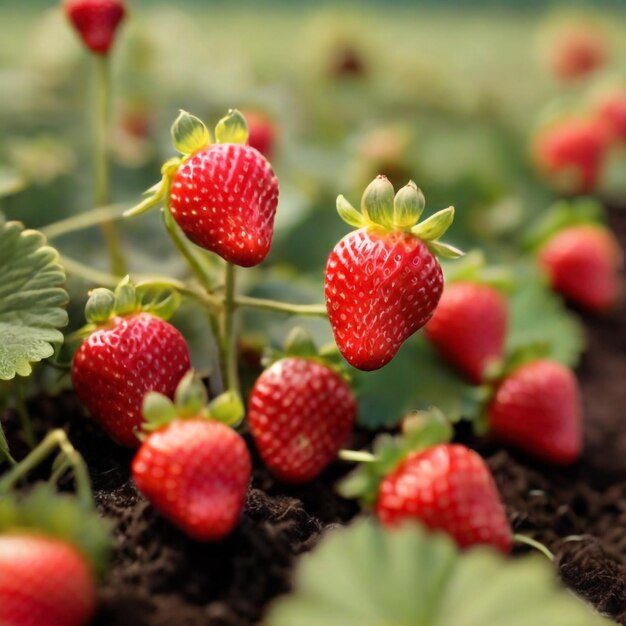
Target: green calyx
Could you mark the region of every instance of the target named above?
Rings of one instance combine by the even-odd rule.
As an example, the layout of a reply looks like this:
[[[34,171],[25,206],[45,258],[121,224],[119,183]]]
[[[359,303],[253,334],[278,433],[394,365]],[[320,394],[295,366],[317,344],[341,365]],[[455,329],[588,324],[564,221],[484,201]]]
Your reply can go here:
[[[106,572],[112,543],[108,524],[100,517],[94,509],[81,505],[77,499],[67,494],[57,494],[46,485],[36,485],[26,496],[21,498],[12,494],[0,498],[0,535],[7,534],[34,535],[48,537],[62,541],[75,547],[86,559],[95,575],[101,578]]]
[[[436,445],[449,442],[453,435],[452,423],[437,408],[433,407],[426,411],[415,411],[407,415],[402,422],[402,434],[397,436],[382,434],[374,440],[372,454],[348,451],[341,451],[339,456],[344,460],[361,462],[359,466],[338,484],[338,492],[345,498],[359,498],[364,505],[372,506],[377,501],[380,482],[412,453],[425,450]]]
[[[470,282],[490,286],[507,295],[515,292],[518,286],[518,282],[512,269],[504,266],[489,266],[482,250],[476,249],[467,253],[460,261],[453,263],[444,262],[441,264],[446,284],[461,282]]]
[[[170,287],[154,290],[149,283],[135,286],[128,275],[120,281],[114,291],[104,288],[98,288],[91,291],[85,309],[85,315],[88,323],[82,334],[88,333],[100,326],[106,325],[113,317],[130,315],[140,312],[147,312],[163,319],[170,319],[180,303],[180,294],[175,289]]]
[[[173,401],[158,392],[150,392],[145,395],[142,407],[142,412],[146,421],[142,428],[147,432],[158,430],[175,421],[190,419],[204,419],[218,421],[231,426],[237,426],[243,418],[245,410],[241,399],[238,394],[232,391],[226,391],[209,402],[206,389],[202,381],[194,371],[190,369],[181,380],[175,392]]]
[[[183,156],[174,157],[165,162],[161,169],[162,179],[144,193],[145,199],[124,213],[124,217],[131,217],[143,214],[159,206],[167,203],[172,180],[181,164],[197,152],[210,146],[213,142],[210,131],[201,119],[181,109],[171,128],[171,135],[174,148]],[[227,114],[217,124],[215,130],[215,139],[217,143],[235,143],[246,144],[249,135],[247,123],[244,116],[236,109],[230,109]]]
[[[523,243],[525,249],[531,251],[538,250],[557,233],[566,228],[586,224],[595,225],[602,228],[605,222],[605,214],[602,205],[594,199],[589,197],[583,197],[572,200],[560,200],[551,205],[541,218],[524,236]]]
[[[452,246],[439,241],[451,225],[454,218],[454,207],[449,207],[438,212],[419,224],[419,220],[425,207],[425,197],[412,180],[395,194],[392,184],[385,176],[379,175],[366,187],[361,200],[361,210],[357,211],[341,194],[337,199],[337,209],[340,216],[345,222],[357,228],[373,228],[386,231],[405,231],[424,241],[434,254],[451,259],[463,256],[463,252]]]

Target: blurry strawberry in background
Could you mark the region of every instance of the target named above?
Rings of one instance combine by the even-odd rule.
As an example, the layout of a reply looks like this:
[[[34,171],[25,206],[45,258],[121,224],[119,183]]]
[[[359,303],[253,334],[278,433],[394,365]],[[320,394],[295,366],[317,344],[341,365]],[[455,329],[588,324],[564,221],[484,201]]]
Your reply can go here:
[[[564,81],[578,80],[587,76],[598,69],[606,65],[609,56],[609,47],[604,33],[595,24],[583,21],[561,25],[552,35],[547,54],[549,68],[556,77]]]
[[[141,101],[127,101],[121,106],[119,116],[119,125],[123,132],[137,139],[147,139],[151,133],[153,120],[151,107],[147,104]]]
[[[241,111],[246,119],[249,133],[248,144],[257,150],[268,159],[272,159],[275,155],[277,140],[277,127],[275,121],[267,114],[258,110],[246,109]]]
[[[361,77],[367,74],[367,68],[362,54],[354,44],[346,42],[336,44],[329,61],[328,72],[331,78],[356,78]]]
[[[560,118],[537,132],[533,141],[532,154],[534,162],[541,176],[546,179],[550,186],[562,192],[570,194],[587,193],[595,191],[599,181],[606,153],[610,143],[610,137],[603,122],[595,118],[577,117]]]
[[[622,143],[626,143],[626,86],[606,91],[597,97],[594,108],[597,118],[605,127],[611,139],[616,142]]]

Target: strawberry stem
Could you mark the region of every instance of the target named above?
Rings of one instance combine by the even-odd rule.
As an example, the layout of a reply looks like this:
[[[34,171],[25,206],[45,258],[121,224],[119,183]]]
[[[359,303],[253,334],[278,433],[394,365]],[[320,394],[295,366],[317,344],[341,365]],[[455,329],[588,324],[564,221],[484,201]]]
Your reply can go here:
[[[20,462],[9,471],[0,481],[0,494],[8,494],[15,485],[19,481],[49,457],[55,449],[60,449],[60,453],[65,459],[68,465],[73,471],[78,500],[88,508],[93,508],[93,499],[90,480],[85,463],[82,457],[73,446],[62,429],[57,429],[52,431]]]
[[[514,534],[513,538],[515,542],[523,544],[533,548],[540,552],[545,556],[551,561],[554,561],[555,557],[553,553],[543,544],[538,541],[531,538],[527,536],[519,534]]]
[[[123,213],[127,208],[127,204],[110,204],[112,205],[98,207],[82,213],[60,220],[54,222],[38,230],[44,234],[49,241],[54,239],[83,229],[101,225],[103,221],[110,221],[120,219]]]
[[[95,55],[97,86],[95,109],[94,158],[94,198],[96,207],[102,207],[108,203],[109,189],[109,177],[107,151],[107,142],[110,107],[111,75],[108,55]],[[111,219],[104,219],[100,224],[109,256],[112,272],[116,275],[121,277],[128,273],[116,227]]]
[[[375,455],[371,453],[364,451],[357,451],[353,450],[341,449],[338,454],[338,458],[344,461],[350,462],[363,463],[374,463],[377,459]]]
[[[327,310],[325,305],[321,304],[305,305],[288,303],[279,301],[243,296],[237,296],[234,302],[237,307],[246,308],[250,308],[302,316],[327,317]]]
[[[237,363],[235,316],[236,311],[235,298],[235,289],[236,265],[227,262],[225,266],[225,291],[223,312],[222,331],[223,353],[225,358],[224,371],[224,378],[226,385],[226,389],[239,395],[239,385]]]

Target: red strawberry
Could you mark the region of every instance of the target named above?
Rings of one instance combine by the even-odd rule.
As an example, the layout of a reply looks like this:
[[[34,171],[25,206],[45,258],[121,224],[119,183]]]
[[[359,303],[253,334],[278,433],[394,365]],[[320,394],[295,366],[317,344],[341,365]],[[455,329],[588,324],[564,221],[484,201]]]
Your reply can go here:
[[[110,436],[124,446],[138,446],[136,431],[142,423],[141,408],[143,397],[147,391],[157,391],[171,398],[177,385],[190,366],[189,350],[184,339],[178,330],[163,320],[148,313],[135,313],[124,316],[115,316],[92,333],[82,344],[75,355],[72,368],[72,380],[79,399]]]
[[[599,120],[604,124],[611,137],[620,142],[626,142],[626,90],[622,90],[607,94],[596,104],[596,109]]]
[[[559,33],[552,47],[550,59],[551,68],[556,76],[564,80],[578,79],[587,75],[605,64],[608,56],[608,51],[603,34],[589,24],[574,24],[566,27]]]
[[[554,185],[569,192],[592,192],[597,184],[608,145],[608,136],[604,125],[596,119],[586,119],[570,118],[542,131],[535,140],[534,157],[538,168]]]
[[[88,623],[96,610],[96,583],[86,559],[73,547],[59,540],[16,531],[0,535],[0,625],[5,626],[83,626]]]
[[[284,358],[275,363],[261,374],[250,393],[248,419],[252,434],[262,458],[272,473],[282,481],[290,483],[300,483],[312,480],[336,457],[339,450],[349,437],[355,422],[356,404],[349,386],[341,376],[327,366],[313,360],[300,358]]]
[[[66,0],[64,4],[65,13],[87,47],[96,54],[107,54],[112,46],[116,31],[126,12],[123,0]]]
[[[443,289],[443,276],[439,263],[423,241],[404,231],[386,232],[364,228],[347,234],[335,247],[328,258],[325,277],[325,295],[329,319],[334,332],[335,340],[344,358],[354,367],[364,370],[375,370],[389,362],[395,355],[404,341],[427,322],[435,310]]]
[[[462,548],[478,544],[489,544],[505,552],[510,551],[512,542],[511,530],[493,478],[487,466],[479,455],[464,446],[453,444],[442,444],[411,454],[381,482],[376,507],[377,516],[385,525],[394,526],[407,520],[419,520],[430,528],[448,532]]]
[[[245,267],[257,265],[264,260],[270,249],[275,214],[278,201],[278,182],[268,161],[254,147],[238,144],[217,144],[198,151],[181,165],[173,179],[171,188],[170,205],[172,215],[187,237],[199,246],[216,253],[227,261]]]
[[[488,407],[487,413],[490,430],[499,440],[519,448],[544,460],[559,464],[569,464],[580,456],[582,444],[582,410],[577,382],[571,371],[561,364],[548,360],[536,360],[517,368],[498,385]]]
[[[621,265],[622,255],[618,242],[610,231],[600,226],[592,224],[583,224],[565,228],[552,237],[541,249],[538,259],[541,266],[547,271],[553,288],[577,304],[592,311],[603,312],[615,304],[619,291],[618,270]]]
[[[276,125],[270,118],[263,114],[255,111],[247,111],[243,112],[248,124],[249,137],[248,138],[248,144],[269,159],[273,157],[276,141]]]
[[[251,475],[251,459],[244,440],[231,428],[219,422],[198,418],[191,418],[173,422],[148,436],[138,451],[132,463],[133,478],[138,488],[162,514],[191,537],[199,541],[208,541],[220,539],[232,531],[240,516]]]
[[[470,282],[457,282],[445,285],[442,296],[432,318],[426,326],[426,336],[444,358],[462,372],[473,384],[478,384],[482,381],[485,370],[489,364],[502,358],[505,342],[508,313],[506,299],[495,289],[487,285]]]

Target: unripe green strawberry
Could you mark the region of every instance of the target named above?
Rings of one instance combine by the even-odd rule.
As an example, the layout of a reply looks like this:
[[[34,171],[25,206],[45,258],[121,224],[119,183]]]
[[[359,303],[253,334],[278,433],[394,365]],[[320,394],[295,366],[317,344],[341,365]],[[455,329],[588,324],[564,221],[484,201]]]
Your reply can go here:
[[[619,294],[619,282],[618,271],[622,263],[622,253],[619,244],[612,233],[604,227],[593,224],[581,224],[565,228],[554,235],[545,243],[539,252],[538,259],[540,265],[547,272],[553,289],[561,293],[573,302],[591,311],[602,312],[614,305]]]
[[[83,342],[74,356],[72,367],[72,380],[77,396],[99,424],[120,444],[132,447],[138,446],[137,432],[143,421],[141,410],[144,395],[149,391],[156,391],[171,397],[183,376],[190,368],[189,350],[185,340],[177,329],[159,317],[147,312],[143,312],[133,303],[129,306],[130,312],[120,315],[116,314],[113,304],[114,295],[106,290],[96,290],[87,305],[88,317],[93,326],[93,331]],[[105,300],[104,313],[99,316],[91,316],[92,303],[101,297]]]
[[[85,626],[94,615],[96,604],[96,586],[94,577],[84,556],[74,547],[58,539],[34,534],[30,531],[16,531],[0,534],[0,625],[5,626]]]
[[[430,528],[445,531],[451,535],[460,547],[464,548],[479,544],[489,544],[504,552],[510,552],[512,541],[512,533],[492,475],[482,458],[473,451],[463,446],[454,444],[441,444],[411,454],[381,482],[375,512],[385,525],[394,526],[408,520],[418,520]]]
[[[496,289],[488,285],[464,281],[445,284],[442,296],[432,318],[426,326],[426,336],[444,358],[461,372],[474,384],[480,383],[489,364],[499,361],[503,355],[506,333],[508,313],[506,300]]]
[[[254,385],[249,400],[248,422],[257,447],[265,463],[273,474],[281,480],[290,483],[300,483],[312,480],[333,460],[352,432],[356,415],[356,403],[349,386],[341,376],[329,367],[312,359],[290,357],[281,359],[263,372]]]
[[[487,409],[487,415],[490,431],[498,440],[507,443],[548,462],[559,464],[570,464],[579,458],[582,447],[582,411],[580,395],[576,378],[570,370],[559,363],[545,359],[539,359],[525,364],[515,369],[499,383]]]
[[[116,31],[126,12],[123,0],[65,0],[63,7],[68,18],[87,47],[94,53],[103,55],[108,53],[114,41]]]
[[[424,206],[423,195],[412,182],[394,195],[393,187],[385,177],[379,175],[364,192],[361,213],[357,212],[341,195],[338,199],[338,211],[343,219],[359,229],[348,234],[335,246],[328,259],[325,277],[325,295],[328,314],[338,348],[346,360],[353,366],[363,370],[372,370],[382,367],[393,358],[404,341],[423,326],[431,317],[440,298],[443,286],[443,275],[435,254],[455,257],[463,254],[437,240],[452,223],[454,211],[452,207],[439,212],[420,224],[416,224]]]
[[[200,416],[174,421],[147,436],[134,459],[132,465],[133,478],[138,488],[164,516],[191,537],[199,541],[211,541],[220,539],[230,533],[238,522],[251,476],[251,459],[244,440],[230,427],[216,421],[210,421]]]

